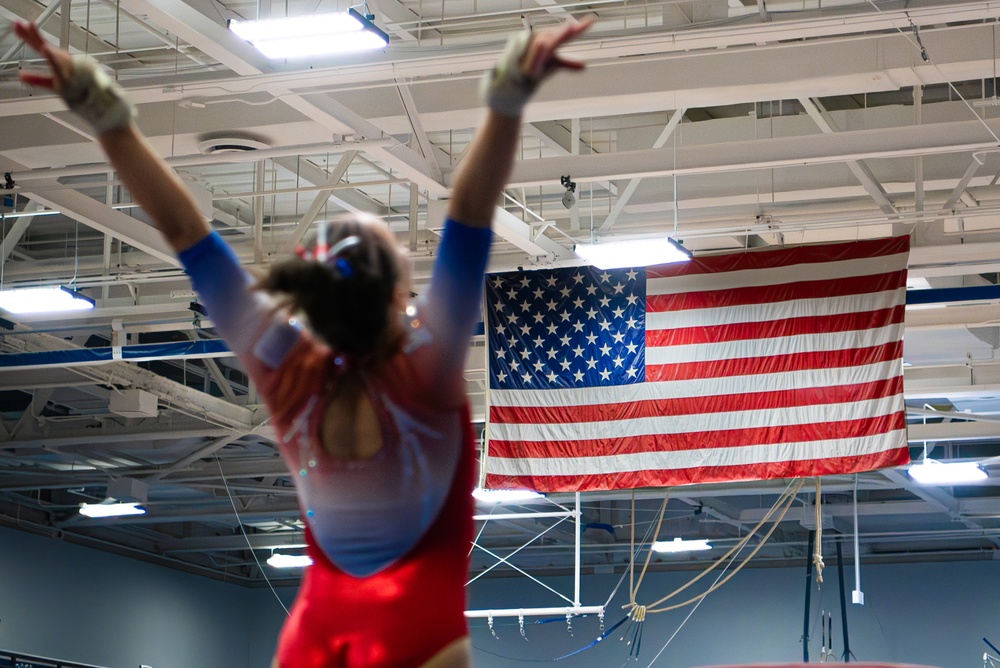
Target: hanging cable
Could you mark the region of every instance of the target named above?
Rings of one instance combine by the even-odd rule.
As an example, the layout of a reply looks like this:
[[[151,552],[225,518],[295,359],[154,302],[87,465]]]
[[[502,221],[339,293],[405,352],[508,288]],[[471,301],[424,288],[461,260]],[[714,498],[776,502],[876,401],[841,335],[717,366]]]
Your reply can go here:
[[[275,597],[285,612],[286,616],[290,616],[290,612],[281,599],[267,575],[260,562],[250,542],[240,517],[231,491],[227,480],[221,465],[221,460],[216,452],[215,458],[230,502],[237,520],[238,525],[250,551],[261,573]]]
[[[922,60],[929,63],[948,84],[949,87],[973,114],[979,122],[996,142],[1000,145],[1000,138],[977,112],[974,108],[958,90],[956,86],[947,78],[939,67],[930,58],[920,36],[918,27],[914,24],[908,13],[904,13],[915,37],[915,40],[910,38],[902,28],[897,26],[896,30],[919,51]],[[880,15],[882,11],[873,0],[867,0]]]

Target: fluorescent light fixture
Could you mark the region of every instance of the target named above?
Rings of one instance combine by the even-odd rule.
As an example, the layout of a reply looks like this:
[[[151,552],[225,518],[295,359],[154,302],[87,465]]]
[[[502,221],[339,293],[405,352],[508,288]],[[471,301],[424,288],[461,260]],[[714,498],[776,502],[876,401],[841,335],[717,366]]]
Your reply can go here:
[[[313,564],[313,560],[307,555],[294,555],[275,553],[268,558],[267,563],[274,568],[303,568]]]
[[[670,541],[655,541],[650,548],[654,551],[662,553],[673,553],[706,550],[711,549],[711,545],[705,540],[687,540],[677,537]]]
[[[543,498],[543,494],[530,490],[494,490],[477,487],[473,491],[473,495],[476,500],[486,503],[496,503],[526,501],[541,498]]]
[[[619,241],[610,241],[592,244],[576,244],[574,250],[578,255],[597,268],[603,269],[664,264],[689,261],[692,254],[678,242],[669,237],[656,237],[658,238],[634,239]]]
[[[20,288],[5,290],[0,290],[0,308],[12,314],[45,313],[68,311],[77,311],[93,309],[96,304],[93,300],[74,290],[63,286],[50,286],[46,287]]]
[[[300,58],[385,48],[388,44],[388,36],[367,18],[352,8],[347,11],[323,14],[314,14],[247,21],[229,20],[229,27],[232,32],[249,42],[268,58]]]
[[[105,517],[111,517],[146,514],[146,510],[137,503],[126,503],[105,502],[96,504],[85,503],[81,505],[79,513],[83,515],[96,518]]]
[[[976,462],[941,462],[926,458],[919,463],[910,466],[908,473],[916,481],[923,484],[936,484],[940,485],[969,483],[986,479],[989,474]]]

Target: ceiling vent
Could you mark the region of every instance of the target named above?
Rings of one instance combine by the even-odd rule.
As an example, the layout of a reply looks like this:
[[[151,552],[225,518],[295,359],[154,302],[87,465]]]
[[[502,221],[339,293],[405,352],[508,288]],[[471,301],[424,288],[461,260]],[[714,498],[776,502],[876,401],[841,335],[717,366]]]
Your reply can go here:
[[[249,133],[235,132],[228,132],[224,133],[208,133],[201,136],[198,143],[198,148],[201,153],[207,155],[222,153],[244,152],[270,148],[270,144],[261,137]]]

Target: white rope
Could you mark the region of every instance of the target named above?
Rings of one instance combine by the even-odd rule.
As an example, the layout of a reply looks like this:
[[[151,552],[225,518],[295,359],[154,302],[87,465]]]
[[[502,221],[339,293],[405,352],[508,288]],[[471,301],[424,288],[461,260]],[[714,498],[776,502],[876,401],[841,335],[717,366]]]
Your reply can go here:
[[[685,606],[702,599],[726,582],[747,564],[765,544],[784,517],[795,499],[804,482],[803,478],[790,482],[773,506],[758,523],[753,530],[737,542],[730,550],[697,576],[681,587],[651,604],[640,606],[634,602],[640,582],[634,587],[635,591],[631,594],[629,603],[621,607],[631,609],[630,614],[641,606],[643,618],[647,614],[663,612]],[[660,608],[656,607],[685,590],[727,560],[731,556],[742,549],[763,525],[769,521],[779,508],[783,509],[761,541],[744,561],[726,577],[701,594],[682,603]],[[643,571],[644,575],[649,562],[648,556]]]
[[[822,572],[825,565],[822,554],[822,524],[821,501],[821,478],[817,477],[815,482],[816,486],[816,491],[814,504],[816,525],[815,534],[814,554],[812,556],[813,564],[817,571],[816,582],[820,585],[823,581]]]

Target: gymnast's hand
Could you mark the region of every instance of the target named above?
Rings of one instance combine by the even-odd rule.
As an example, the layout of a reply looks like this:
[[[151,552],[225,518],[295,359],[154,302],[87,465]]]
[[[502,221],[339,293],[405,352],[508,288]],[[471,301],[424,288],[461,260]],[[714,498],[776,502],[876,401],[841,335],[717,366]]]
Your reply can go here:
[[[560,56],[557,52],[560,47],[586,31],[594,22],[590,20],[578,23],[565,23],[557,27],[543,30],[533,33],[525,31],[512,36],[497,63],[484,77],[481,92],[484,102],[497,113],[509,117],[519,117],[532,94],[543,80],[559,69],[579,70],[585,66],[582,62]]]
[[[579,70],[584,68],[584,62],[573,59],[566,59],[556,52],[562,45],[576,38],[590,28],[594,21],[590,19],[576,23],[565,23],[555,28],[547,29],[532,33],[526,49],[520,63],[522,76],[536,85],[559,69]]]
[[[16,35],[35,51],[44,57],[49,63],[51,74],[47,75],[24,71],[19,74],[19,78],[30,85],[50,89],[57,93],[62,93],[73,73],[73,58],[69,53],[62,49],[57,48],[48,43],[42,36],[36,25],[32,23],[17,21],[14,25]]]

